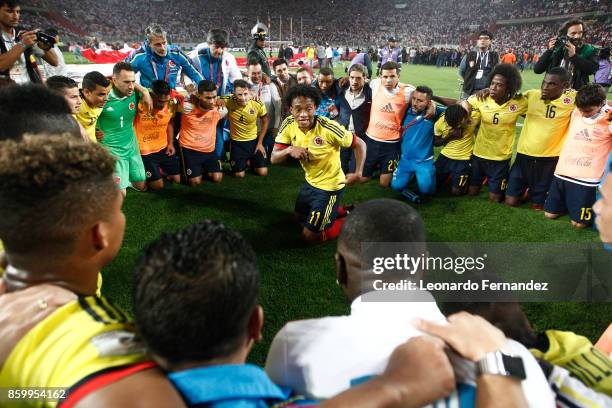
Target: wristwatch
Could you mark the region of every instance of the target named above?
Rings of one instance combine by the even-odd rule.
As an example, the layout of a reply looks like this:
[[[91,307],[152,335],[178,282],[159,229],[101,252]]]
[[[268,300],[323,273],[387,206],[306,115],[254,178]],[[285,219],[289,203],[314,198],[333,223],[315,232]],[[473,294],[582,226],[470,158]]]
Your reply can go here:
[[[526,374],[522,358],[519,356],[515,356],[507,354],[501,351],[495,351],[487,354],[481,360],[476,363],[477,369],[477,376],[484,374],[489,374],[510,377],[521,380],[526,380]]]

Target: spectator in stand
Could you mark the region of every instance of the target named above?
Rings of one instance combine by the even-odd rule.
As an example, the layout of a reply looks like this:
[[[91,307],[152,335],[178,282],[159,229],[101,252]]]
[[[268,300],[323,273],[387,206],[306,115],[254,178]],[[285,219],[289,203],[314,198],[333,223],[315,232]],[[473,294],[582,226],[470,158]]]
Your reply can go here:
[[[537,64],[534,65],[534,72],[540,74],[549,70],[550,68],[560,66],[566,68],[569,72],[571,77],[570,86],[577,90],[589,83],[589,75],[595,74],[599,67],[597,50],[592,45],[585,43],[583,39],[586,29],[585,23],[581,20],[577,19],[572,19],[564,24],[559,32],[559,36],[551,38],[548,43],[548,48],[542,55]]]
[[[469,52],[462,59],[459,69],[459,73],[464,80],[463,87],[462,99],[466,99],[477,91],[488,87],[488,78],[491,71],[499,62],[499,57],[497,52],[491,50],[491,42],[494,36],[488,31],[484,30],[480,32],[477,42],[477,49]]]

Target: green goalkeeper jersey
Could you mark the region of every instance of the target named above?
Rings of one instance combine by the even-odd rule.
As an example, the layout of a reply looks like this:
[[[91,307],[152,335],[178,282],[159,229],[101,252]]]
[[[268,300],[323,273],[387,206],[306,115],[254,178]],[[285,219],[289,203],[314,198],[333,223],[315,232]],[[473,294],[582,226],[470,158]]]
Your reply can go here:
[[[107,147],[113,155],[123,158],[127,158],[132,156],[134,151],[138,152],[138,146],[133,125],[137,110],[139,98],[138,92],[135,91],[131,96],[120,97],[117,92],[113,87],[109,94],[109,98],[103,109],[96,126],[99,129],[105,133],[101,143]]]

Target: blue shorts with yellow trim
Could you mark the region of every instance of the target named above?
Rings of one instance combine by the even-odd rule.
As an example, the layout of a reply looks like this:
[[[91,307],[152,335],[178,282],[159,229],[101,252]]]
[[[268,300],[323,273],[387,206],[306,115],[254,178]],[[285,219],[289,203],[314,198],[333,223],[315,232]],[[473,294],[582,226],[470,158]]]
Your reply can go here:
[[[320,232],[336,220],[338,206],[342,196],[344,189],[333,191],[328,191],[316,188],[305,182],[300,189],[295,206],[295,212],[306,217],[304,223],[304,227],[314,232]]]
[[[504,194],[507,187],[508,176],[509,172],[510,159],[506,160],[493,160],[481,158],[477,156],[473,156],[472,161],[472,174],[470,180],[470,186],[477,187],[481,187],[485,177],[489,181],[487,181],[489,193],[498,194]]]
[[[463,160],[451,159],[440,153],[435,163],[436,170],[437,186],[442,187],[450,178],[451,186],[464,192],[467,190],[469,180],[471,173],[471,160]]]
[[[536,204],[544,204],[551,184],[553,180],[555,169],[558,161],[558,157],[535,157],[517,153],[516,158],[512,166],[509,177],[508,188],[505,194],[515,197],[521,197],[527,191],[531,201]]]
[[[587,225],[592,225],[594,216],[592,207],[596,199],[596,186],[588,186],[569,181],[558,177],[554,177],[552,182],[545,202],[544,211],[555,214],[568,214],[571,220]]]

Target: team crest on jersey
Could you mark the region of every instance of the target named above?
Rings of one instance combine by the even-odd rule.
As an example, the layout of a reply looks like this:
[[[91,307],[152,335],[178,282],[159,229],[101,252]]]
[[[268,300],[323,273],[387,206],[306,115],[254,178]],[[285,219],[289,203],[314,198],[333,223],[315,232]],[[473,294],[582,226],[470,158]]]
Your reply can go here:
[[[249,112],[250,115],[255,115],[255,113],[256,113],[254,109],[250,109]]]
[[[572,101],[571,98],[566,96],[567,97],[563,98],[562,103],[566,105],[570,105]]]
[[[174,61],[170,60],[168,63],[169,67],[173,68],[177,66],[176,65]]]
[[[136,109],[135,108],[135,105],[132,101],[129,105],[129,109],[132,110]]]
[[[516,112],[518,108],[516,104],[510,104],[509,107],[509,111],[512,112]]]
[[[313,141],[315,145],[320,146],[322,146],[324,143],[323,139],[319,136],[316,136]]]

